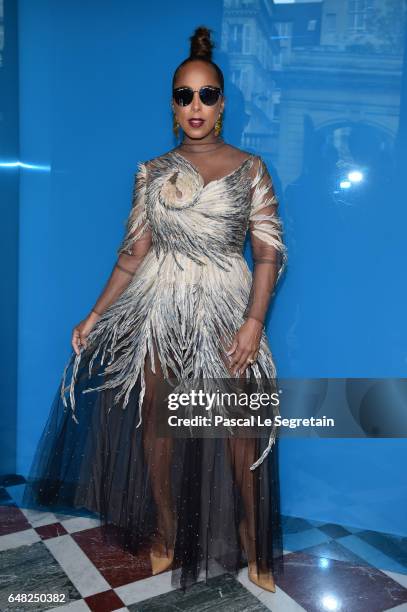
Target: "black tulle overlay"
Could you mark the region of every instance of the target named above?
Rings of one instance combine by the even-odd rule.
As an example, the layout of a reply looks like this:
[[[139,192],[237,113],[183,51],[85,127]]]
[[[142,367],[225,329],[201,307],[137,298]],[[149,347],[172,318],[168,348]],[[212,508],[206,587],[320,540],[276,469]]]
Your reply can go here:
[[[109,543],[114,543],[135,555],[143,549],[154,547],[158,555],[174,548],[172,586],[186,588],[197,580],[227,572],[235,575],[248,562],[239,537],[239,524],[243,521],[247,537],[249,558],[256,559],[260,569],[271,569],[276,577],[283,571],[278,462],[278,435],[270,453],[254,471],[249,468],[268,442],[267,437],[247,438],[179,438],[159,437],[156,432],[158,407],[162,406],[160,395],[160,368],[153,374],[148,357],[145,368],[146,392],[144,397],[142,426],[137,427],[139,417],[138,404],[140,385],[134,385],[126,409],[114,403],[115,389],[81,393],[98,379],[104,380],[104,366],[96,362],[89,378],[89,364],[85,353],[78,369],[75,389],[76,419],[72,418],[72,411],[63,405],[59,388],[53,402],[50,414],[38,446],[26,487],[23,502],[26,507],[66,511],[71,509],[95,512],[102,522],[104,536]]]

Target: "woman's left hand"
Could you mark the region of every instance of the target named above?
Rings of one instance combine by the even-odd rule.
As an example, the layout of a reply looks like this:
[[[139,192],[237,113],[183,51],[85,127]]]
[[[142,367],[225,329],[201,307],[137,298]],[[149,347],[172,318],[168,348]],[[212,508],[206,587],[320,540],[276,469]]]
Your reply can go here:
[[[230,358],[230,364],[232,375],[238,375],[243,374],[248,366],[251,359],[256,360],[261,338],[263,328],[263,324],[256,319],[248,318],[240,328],[234,338],[231,347],[226,353]]]

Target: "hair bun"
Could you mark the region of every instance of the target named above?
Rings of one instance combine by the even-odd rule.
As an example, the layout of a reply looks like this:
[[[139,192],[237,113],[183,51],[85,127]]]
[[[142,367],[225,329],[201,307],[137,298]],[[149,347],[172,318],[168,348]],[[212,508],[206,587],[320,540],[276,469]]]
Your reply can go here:
[[[212,51],[214,44],[211,40],[210,30],[203,26],[199,26],[201,27],[197,27],[194,33],[190,38],[191,43],[190,48],[190,58],[201,58],[205,60],[212,60]]]

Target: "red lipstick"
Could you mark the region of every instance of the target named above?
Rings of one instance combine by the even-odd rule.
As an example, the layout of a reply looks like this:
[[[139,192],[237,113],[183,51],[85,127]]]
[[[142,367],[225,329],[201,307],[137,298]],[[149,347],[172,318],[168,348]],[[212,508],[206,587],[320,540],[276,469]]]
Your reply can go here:
[[[197,118],[192,118],[188,120],[189,125],[194,128],[200,128],[203,124],[205,120]]]

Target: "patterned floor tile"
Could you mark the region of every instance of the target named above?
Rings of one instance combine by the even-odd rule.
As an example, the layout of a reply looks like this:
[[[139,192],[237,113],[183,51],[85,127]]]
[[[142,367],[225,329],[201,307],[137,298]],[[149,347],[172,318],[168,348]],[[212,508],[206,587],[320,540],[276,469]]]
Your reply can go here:
[[[151,566],[148,550],[142,551],[137,556],[122,550],[119,545],[114,543],[110,544],[105,541],[103,537],[104,533],[104,528],[99,527],[70,534],[71,536],[84,552],[113,589],[123,585],[151,576]]]
[[[330,523],[326,523],[319,526],[318,529],[322,531],[326,534],[332,538],[343,537],[352,533],[347,530],[342,526],[337,524]]]
[[[89,558],[70,535],[67,535],[45,540],[44,543],[58,562],[63,570],[80,593],[82,597],[90,596],[100,592],[108,590],[111,586],[101,574]]]
[[[72,533],[89,529],[100,526],[101,523],[99,519],[92,518],[88,517],[66,517],[62,518],[58,516],[59,520],[68,533]]]
[[[30,524],[33,528],[39,527],[57,522],[59,522],[57,518],[54,513],[41,511],[30,509],[25,508],[21,508],[21,510]]]
[[[59,606],[48,611],[49,612],[89,612],[90,608],[83,599],[69,603],[63,606]]]
[[[263,591],[257,596],[258,598],[268,610],[272,610],[272,612],[306,612],[306,610],[285,593],[285,592],[277,587],[276,592],[274,593]]]
[[[303,612],[304,609],[276,585],[276,592],[268,592],[258,586],[248,579],[247,567],[244,567],[238,574],[237,580],[251,593],[262,602],[266,608],[275,612]]]
[[[0,536],[31,528],[31,526],[25,516],[17,506],[9,504],[11,505],[0,505]]]
[[[359,527],[356,527],[348,525],[343,525],[344,528],[351,533],[358,533],[361,531],[363,531],[363,529]]]
[[[341,544],[365,560],[374,567],[384,570],[398,572],[403,574],[406,573],[405,567],[393,559],[386,555],[377,548],[368,543],[360,537],[360,533],[355,535],[347,536],[338,540]]]
[[[54,523],[35,528],[35,530],[39,535],[42,540],[43,540],[68,534],[67,532],[62,524],[58,522]]]
[[[115,610],[123,609],[123,602],[114,590],[110,589],[110,590],[99,593],[85,598],[86,603],[92,612],[111,612]]]
[[[407,589],[379,570],[368,565],[361,566],[347,562],[330,559],[326,565],[322,565],[317,557],[302,552],[289,553],[285,558],[284,574],[278,577],[276,581],[278,586],[293,599],[309,612],[319,612],[325,609],[349,610],[353,612],[382,612],[387,609],[407,602]]]
[[[397,606],[389,609],[385,612],[407,612],[407,604],[402,604],[399,606]]]
[[[288,533],[283,536],[284,549],[291,552],[296,551],[330,541],[330,537],[319,529],[314,527],[303,531]]]
[[[81,599],[68,604],[63,606],[59,606],[48,611],[49,612],[89,612],[90,609],[86,603],[83,599]]]
[[[315,526],[318,527],[321,525],[326,524],[326,521],[322,521],[313,519],[307,519],[311,526]]]
[[[171,571],[152,577],[148,549],[136,556],[121,549],[120,545],[106,542],[100,521],[94,513],[61,509],[57,512],[19,507],[25,484],[18,478],[9,480],[14,486],[0,487],[0,524],[3,518],[0,540],[0,569],[3,579],[0,591],[0,611],[51,610],[113,612],[170,610],[187,611],[218,610],[225,612],[272,610],[276,612],[310,612],[336,608],[356,612],[379,612],[388,611],[407,612],[407,538],[297,517],[283,517],[285,572],[276,578],[276,593],[264,591],[248,579],[247,568],[242,568],[237,580],[227,574],[210,578],[192,586],[184,593],[171,586]],[[21,609],[6,601],[11,592],[66,593],[66,605],[44,604]]]
[[[308,520],[298,517],[282,516],[282,525],[284,534],[291,534],[300,532],[311,529],[314,526]]]
[[[362,539],[369,544],[373,546],[392,559],[401,565],[404,566],[407,574],[407,538],[395,535],[365,530],[358,533],[358,537]]]
[[[246,589],[233,576],[225,575],[209,579],[207,583],[201,582],[190,587],[184,592],[178,589],[150,599],[127,606],[130,612],[162,612],[168,610],[177,610],[177,612],[202,612],[202,610],[215,610],[219,612],[262,612],[269,609],[262,602]]]
[[[173,588],[171,582],[171,571],[167,571],[155,576],[153,576],[124,585],[115,589],[116,592],[127,606],[168,592],[175,589]]]
[[[381,570],[389,576],[394,580],[399,583],[407,589],[407,575],[405,574],[401,574],[397,572],[393,572],[385,570]]]
[[[339,561],[345,561],[363,566],[368,564],[366,560],[354,553],[339,542],[335,540],[331,540],[318,545],[303,549],[301,552],[315,556],[319,558],[321,567],[327,564],[327,560],[333,559]]]
[[[12,533],[6,535],[0,536],[0,551],[6,551],[6,550],[36,543],[36,542],[40,541],[40,537],[34,529],[25,529],[25,530]]]
[[[31,611],[35,610],[42,611],[55,607],[55,603],[50,602],[32,603],[18,604],[7,601],[10,595],[33,593],[42,594],[64,594],[66,602],[82,598],[80,594],[71,582],[59,564],[47,549],[42,541],[37,543],[12,549],[2,552],[0,559],[0,574],[2,578],[0,590],[0,610],[8,612],[17,608]]]

